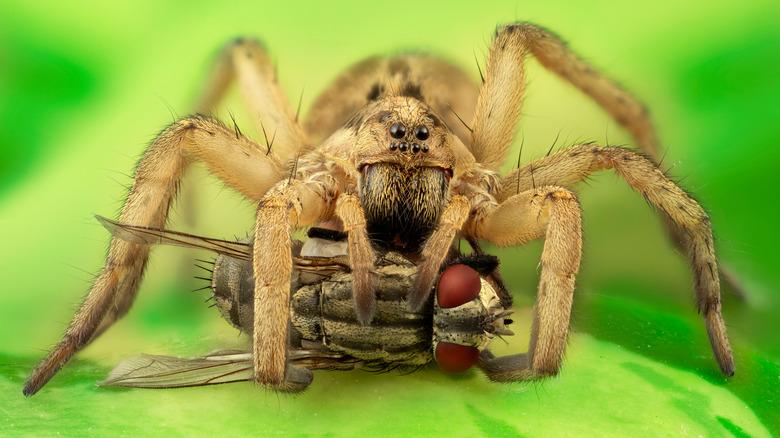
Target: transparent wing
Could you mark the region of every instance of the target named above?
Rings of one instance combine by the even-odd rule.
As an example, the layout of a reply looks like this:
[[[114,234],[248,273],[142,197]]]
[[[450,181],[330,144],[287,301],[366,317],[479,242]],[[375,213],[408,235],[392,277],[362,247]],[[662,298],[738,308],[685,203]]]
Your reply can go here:
[[[208,385],[250,380],[252,376],[251,353],[225,350],[214,352],[202,357],[188,359],[168,356],[144,355],[138,356],[122,361],[111,373],[107,379],[96,384],[100,386],[119,386],[143,388],[170,388]]]
[[[181,358],[168,356],[146,355],[137,356],[123,361],[112,371],[107,379],[96,384],[100,386],[118,386],[140,388],[173,388],[211,385],[252,380],[253,373],[251,352],[232,350],[217,350],[201,357]],[[350,370],[362,366],[362,362],[350,356],[320,348],[313,349],[295,349],[290,352],[290,363],[311,369]]]
[[[116,237],[131,243],[151,245],[160,244],[204,249],[235,258],[245,260],[251,260],[251,245],[246,243],[216,239],[156,228],[143,227],[115,222],[102,216],[96,215],[97,220]]]

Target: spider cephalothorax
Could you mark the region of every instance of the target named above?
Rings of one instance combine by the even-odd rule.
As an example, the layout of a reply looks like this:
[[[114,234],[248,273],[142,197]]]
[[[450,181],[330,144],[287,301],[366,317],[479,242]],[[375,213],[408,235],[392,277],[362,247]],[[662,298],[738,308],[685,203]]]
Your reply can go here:
[[[346,233],[356,318],[361,324],[370,325],[377,307],[372,276],[378,249],[401,251],[419,266],[406,302],[411,310],[420,309],[427,301],[456,235],[466,239],[478,253],[480,240],[507,246],[545,238],[529,352],[496,358],[486,349],[479,354],[479,366],[495,381],[538,379],[558,373],[566,342],[576,275],[580,267],[582,240],[579,200],[570,189],[594,172],[610,168],[666,216],[679,245],[689,256],[698,307],[704,318],[713,350],[724,375],[733,375],[734,364],[721,313],[718,270],[709,218],[696,201],[657,168],[658,142],[646,110],[635,98],[574,55],[554,34],[532,24],[518,23],[499,27],[493,40],[479,88],[462,71],[437,57],[414,54],[371,58],[350,68],[319,96],[303,124],[283,93],[265,49],[256,41],[240,40],[226,47],[203,94],[200,110],[212,110],[234,78],[246,97],[250,112],[275,139],[270,150],[208,115],[184,118],[164,130],[149,147],[136,169],[135,180],[120,217],[120,223],[163,229],[185,167],[195,158],[204,162],[211,172],[258,205],[252,255],[254,280],[253,371],[256,382],[283,390],[299,390],[311,381],[311,374],[289,362],[290,279],[293,274],[290,231],[321,222]],[[595,100],[633,135],[643,155],[627,149],[586,144],[570,147],[523,165],[498,179],[496,174],[512,143],[525,91],[524,57],[530,54]],[[61,342],[34,371],[23,390],[28,396],[36,392],[80,349],[125,313],[133,301],[149,252],[148,245],[113,239],[106,264]]]
[[[419,253],[422,246],[438,224],[439,218],[449,196],[449,185],[455,162],[450,145],[455,137],[426,104],[414,97],[386,95],[377,98],[345,125],[344,129],[353,131],[352,136],[358,140],[357,145],[363,146],[355,151],[353,164],[359,171],[359,196],[365,214],[368,233],[372,242],[380,248],[391,248],[414,256]],[[377,114],[374,118],[362,114]]]

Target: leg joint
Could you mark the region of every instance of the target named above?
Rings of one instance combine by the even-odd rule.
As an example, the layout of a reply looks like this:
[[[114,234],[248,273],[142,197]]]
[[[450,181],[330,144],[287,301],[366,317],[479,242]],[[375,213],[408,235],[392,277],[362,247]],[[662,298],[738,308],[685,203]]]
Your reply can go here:
[[[578,202],[576,195],[574,193],[564,189],[559,189],[548,192],[545,196],[546,200],[556,201],[560,200],[573,201]]]

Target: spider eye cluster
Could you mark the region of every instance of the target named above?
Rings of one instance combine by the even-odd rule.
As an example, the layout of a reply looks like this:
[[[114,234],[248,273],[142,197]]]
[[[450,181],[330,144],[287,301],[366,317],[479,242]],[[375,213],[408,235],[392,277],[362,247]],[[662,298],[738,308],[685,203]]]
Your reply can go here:
[[[391,142],[390,149],[394,151],[398,150],[401,152],[405,152],[410,149],[412,153],[422,152],[426,154],[429,150],[429,147],[424,144],[418,144],[411,138],[412,142],[402,141],[406,138],[407,128],[403,123],[397,122],[390,126],[389,131],[390,136],[395,139],[402,140],[400,143]],[[420,141],[424,141],[428,139],[430,135],[428,128],[421,124],[414,129],[414,138]]]

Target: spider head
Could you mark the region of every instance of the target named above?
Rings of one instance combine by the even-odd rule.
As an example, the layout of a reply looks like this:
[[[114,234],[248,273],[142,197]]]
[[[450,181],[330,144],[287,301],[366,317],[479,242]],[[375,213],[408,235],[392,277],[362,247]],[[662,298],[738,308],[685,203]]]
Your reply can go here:
[[[453,146],[455,142],[463,146],[443,121],[428,105],[414,97],[393,95],[386,95],[370,102],[345,123],[321,148],[323,152],[341,159],[346,159],[360,171],[364,166],[379,163],[388,163],[399,164],[405,167],[432,167],[451,170],[456,164],[456,154]]]
[[[385,95],[372,100],[349,120],[319,148],[329,161],[344,163],[354,171],[354,178],[366,217],[368,234],[375,245],[411,255],[416,254],[438,224],[439,216],[447,201],[450,190],[450,182],[464,163],[475,161],[466,148],[437,114],[426,104],[414,96]]]

